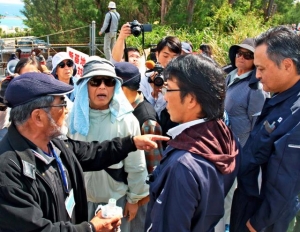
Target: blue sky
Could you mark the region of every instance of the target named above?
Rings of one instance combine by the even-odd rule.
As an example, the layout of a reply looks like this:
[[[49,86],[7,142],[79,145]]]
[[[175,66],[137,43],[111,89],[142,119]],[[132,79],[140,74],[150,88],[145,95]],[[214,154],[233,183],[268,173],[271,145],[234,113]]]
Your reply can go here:
[[[0,5],[2,3],[17,4],[25,4],[20,0],[0,0]]]

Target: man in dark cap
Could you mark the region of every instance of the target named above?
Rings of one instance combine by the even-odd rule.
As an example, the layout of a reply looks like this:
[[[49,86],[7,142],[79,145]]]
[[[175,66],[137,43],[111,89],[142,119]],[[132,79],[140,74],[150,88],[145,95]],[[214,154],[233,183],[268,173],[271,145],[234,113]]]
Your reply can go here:
[[[223,105],[225,94],[225,85],[222,70],[208,57],[186,54],[173,59],[163,72],[167,83],[161,90],[167,103],[166,108],[170,115],[170,120],[180,124],[167,132],[172,138],[169,142],[162,159],[149,179],[150,185],[150,200],[147,211],[146,226],[147,231],[156,232],[176,231],[203,232],[214,231],[214,227],[223,215],[224,211],[224,197],[230,188],[237,172],[236,159],[238,152],[238,147],[233,134],[223,121]]]
[[[162,135],[162,130],[160,125],[159,125],[156,112],[153,107],[148,101],[144,100],[143,94],[138,90],[140,85],[141,76],[138,68],[132,64],[128,62],[120,62],[115,64],[116,75],[123,80],[122,88],[125,95],[133,108],[133,114],[135,115],[139,122],[141,130],[141,134],[149,134]],[[149,196],[139,201],[139,208],[136,216],[131,223],[131,231],[144,231],[145,217],[147,207],[146,203],[148,202]],[[163,147],[162,149],[162,144],[158,141],[158,147],[150,151],[145,151],[145,155],[148,172],[152,173],[154,169],[159,163],[162,157]]]
[[[94,142],[89,143],[76,141],[70,139],[60,140],[56,138],[64,132],[65,124],[66,104],[64,95],[73,91],[73,87],[57,80],[48,75],[40,73],[26,73],[13,79],[7,87],[4,100],[7,106],[12,107],[10,116],[12,123],[8,129],[8,132],[0,143],[0,231],[7,231],[113,231],[120,225],[120,216],[109,219],[101,218],[101,211],[87,223],[87,208],[86,193],[82,171],[99,170],[118,162],[126,157],[128,153],[137,149],[157,146],[152,140],[160,138],[156,136],[128,136],[122,139],[116,138],[112,141],[106,141],[102,143]],[[104,157],[107,153],[111,155]]]

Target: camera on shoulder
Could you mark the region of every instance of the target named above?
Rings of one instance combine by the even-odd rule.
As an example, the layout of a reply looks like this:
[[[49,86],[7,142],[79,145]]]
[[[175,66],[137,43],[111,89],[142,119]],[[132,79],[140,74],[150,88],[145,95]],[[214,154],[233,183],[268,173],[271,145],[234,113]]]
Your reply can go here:
[[[152,30],[152,25],[150,24],[142,24],[137,21],[138,20],[134,20],[128,24],[130,24],[131,31],[131,35],[132,34],[136,37],[137,37],[143,32],[151,32]]]

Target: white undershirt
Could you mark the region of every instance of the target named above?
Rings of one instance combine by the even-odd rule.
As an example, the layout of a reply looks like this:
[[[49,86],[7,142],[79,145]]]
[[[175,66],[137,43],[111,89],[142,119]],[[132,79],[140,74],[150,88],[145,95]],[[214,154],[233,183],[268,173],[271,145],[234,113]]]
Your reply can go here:
[[[199,124],[207,121],[205,120],[207,119],[198,119],[196,120],[190,121],[179,125],[168,130],[167,134],[172,137],[173,140],[177,135],[179,135],[184,130],[194,125]]]

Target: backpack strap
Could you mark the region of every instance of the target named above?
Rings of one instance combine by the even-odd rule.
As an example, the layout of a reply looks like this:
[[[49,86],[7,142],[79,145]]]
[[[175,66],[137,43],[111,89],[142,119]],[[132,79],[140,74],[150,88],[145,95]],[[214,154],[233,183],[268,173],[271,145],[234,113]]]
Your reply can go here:
[[[110,15],[110,20],[108,25],[105,31],[105,33],[109,33],[110,31],[111,24],[112,18],[112,14],[110,13],[114,13],[116,17],[118,20],[119,22],[120,19],[118,15],[114,12],[108,12]]]
[[[110,32],[110,28],[112,19],[112,16],[110,12],[108,12],[110,15],[110,20],[108,25],[105,31],[105,33],[109,33]]]

